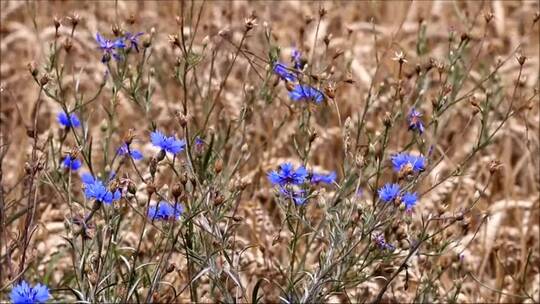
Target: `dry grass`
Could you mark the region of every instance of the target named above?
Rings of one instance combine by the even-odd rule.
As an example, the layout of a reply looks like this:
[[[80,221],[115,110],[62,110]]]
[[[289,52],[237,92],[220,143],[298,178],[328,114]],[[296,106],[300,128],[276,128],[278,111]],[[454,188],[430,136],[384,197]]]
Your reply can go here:
[[[359,134],[362,143],[382,132],[384,116],[398,103],[391,88],[398,84],[409,101],[416,95],[415,68],[429,63],[429,57],[443,63],[449,49],[449,30],[455,31],[457,40],[466,32],[471,40],[469,75],[460,93],[473,92],[439,119],[439,133],[426,132],[423,147],[434,146],[433,166],[419,188],[423,194],[410,229],[418,228],[421,216],[449,217],[478,201],[467,216],[440,237],[453,243],[436,258],[413,257],[409,263],[407,291],[403,272],[390,287],[382,301],[413,301],[415,291],[428,276],[440,274],[430,294],[445,295],[455,291],[454,267],[462,267],[462,283],[456,299],[460,302],[540,302],[540,262],[540,187],[539,44],[539,22],[533,23],[539,8],[537,1],[339,2],[205,2],[193,50],[207,54],[195,71],[187,97],[173,76],[176,59],[182,55],[179,49],[170,46],[169,35],[180,32],[175,16],[197,15],[203,3],[113,1],[35,1],[1,1],[1,80],[0,144],[5,152],[2,162],[2,229],[0,247],[0,301],[6,300],[12,281],[19,275],[20,241],[25,217],[13,217],[26,207],[28,175],[25,166],[32,160],[33,140],[27,136],[40,90],[26,69],[29,61],[41,66],[47,62],[54,36],[53,16],[61,19],[59,43],[65,44],[71,29],[69,18],[74,12],[81,16],[69,52],[59,51],[67,76],[62,79],[68,104],[77,89],[89,96],[100,86],[105,70],[93,37],[98,30],[110,37],[113,23],[133,31],[155,32],[149,61],[152,77],[144,83],[154,88],[152,108],[147,112],[133,103],[126,94],[120,93],[114,106],[109,88],[85,111],[96,156],[103,150],[107,136],[116,147],[130,128],[135,130],[137,146],[147,155],[153,151],[147,140],[152,121],[166,132],[182,134],[175,113],[183,110],[183,99],[189,107],[189,124],[194,132],[218,135],[223,145],[220,155],[226,169],[239,165],[235,174],[219,181],[225,190],[241,179],[250,184],[239,197],[235,214],[244,220],[234,226],[237,232],[234,246],[241,283],[248,297],[238,296],[239,301],[251,300],[251,291],[260,278],[287,284],[280,271],[289,264],[288,245],[293,234],[281,228],[283,218],[265,174],[285,160],[300,164],[292,140],[305,141],[297,126],[304,110],[288,101],[285,86],[279,85],[271,104],[256,94],[268,69],[268,45],[264,38],[265,30],[271,29],[274,40],[282,49],[282,59],[287,59],[291,45],[303,51],[328,86],[335,83],[335,99],[315,108],[310,131],[317,133],[309,158],[310,167],[345,175],[343,163],[352,163],[364,149],[344,151],[348,140],[354,146],[356,133],[345,128],[354,128],[362,114],[370,87],[377,94],[366,114],[366,134]],[[73,269],[65,225],[69,214],[62,196],[43,174],[36,193],[36,211],[24,278],[35,283],[46,278],[56,300],[75,299],[66,289],[64,276]],[[441,180],[460,165],[477,143],[481,122],[470,100],[485,98],[483,78],[499,61],[504,62],[492,87],[499,87],[503,102],[494,111],[494,122],[501,122],[512,98],[518,114],[509,118],[494,138],[492,144],[469,160],[464,174]],[[59,135],[56,115],[62,108],[43,94],[37,122],[38,146]],[[373,301],[385,280],[377,278],[350,289],[346,297],[339,292],[325,300],[335,302]],[[189,281],[184,252],[176,252],[168,259],[178,269],[161,278],[179,290]],[[132,230],[123,232],[122,247],[136,247],[144,220],[131,209],[124,211],[132,220]],[[436,80],[425,88],[419,105],[428,121],[442,86]],[[244,30],[244,19],[254,10],[258,23],[245,41],[245,52],[240,52],[227,78]],[[396,127],[385,155],[402,149],[410,140],[406,128]],[[313,219],[326,218],[324,206],[336,191],[330,187],[310,209]],[[199,300],[207,303],[221,298],[209,292],[211,276],[202,275],[199,282]],[[156,259],[150,255],[159,239],[159,230],[151,230],[142,244],[140,256]],[[157,301],[190,301],[189,288],[174,300],[166,286],[152,298]],[[206,126],[205,117],[209,105],[202,96],[215,95],[225,77],[226,82]],[[307,256],[307,265],[316,265],[319,254],[330,246],[323,237]],[[399,267],[400,260],[372,266],[384,279]],[[418,56],[416,49],[420,24],[426,24],[426,55]],[[280,290],[269,284],[262,284],[266,301],[279,301]],[[406,54],[402,80],[397,82],[398,64],[392,59],[396,50]],[[156,182],[163,189],[171,188],[175,180],[173,174],[163,175]],[[211,234],[216,227],[201,217],[196,225]],[[138,181],[140,208],[144,208],[146,184]],[[37,155],[52,163],[47,146],[42,148]],[[315,31],[321,4],[328,12]],[[108,125],[105,109],[115,112],[113,124]],[[515,58],[519,53],[528,57],[522,68]],[[437,239],[426,244],[426,253],[437,246]],[[487,26],[484,15],[491,11],[494,17]],[[96,158],[94,167],[102,168],[105,161]],[[104,220],[97,217],[95,225],[103,229]],[[494,171],[492,161],[500,161],[500,169]],[[124,173],[137,180],[132,168]],[[464,254],[464,263],[455,260],[458,254]],[[365,197],[370,200],[373,192],[366,188]],[[222,256],[215,262],[229,265]],[[223,140],[229,127],[231,131],[228,141]],[[330,36],[328,47],[322,40]],[[315,35],[319,38],[313,53]],[[342,81],[351,78],[355,81],[351,84]],[[76,186],[73,193],[82,197]],[[70,139],[66,148],[76,144]],[[515,83],[521,70],[520,84]],[[217,52],[213,63],[211,51]],[[439,301],[450,301],[444,295]],[[490,125],[493,132],[498,123]]]

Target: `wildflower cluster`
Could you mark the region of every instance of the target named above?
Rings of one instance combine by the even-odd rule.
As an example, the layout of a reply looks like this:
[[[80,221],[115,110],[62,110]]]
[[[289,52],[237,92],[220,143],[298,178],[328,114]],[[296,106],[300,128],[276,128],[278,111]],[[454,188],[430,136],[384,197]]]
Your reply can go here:
[[[138,39],[144,33],[140,32],[134,34],[127,32],[124,36],[119,38],[114,39],[107,39],[103,37],[100,33],[96,33],[96,37],[95,38],[98,44],[99,49],[102,50],[103,55],[101,60],[103,63],[107,63],[111,57],[118,61],[123,60],[122,51],[128,51],[133,49],[137,52],[139,52],[139,43]],[[129,46],[125,44],[129,42]]]
[[[85,173],[81,175],[81,179],[83,183],[84,193],[87,199],[93,199],[100,203],[110,204],[121,199],[121,193],[119,189],[109,190],[105,184],[100,180],[95,178],[89,173]]]
[[[328,174],[323,174],[307,170],[303,165],[295,169],[292,163],[284,163],[279,166],[279,169],[268,172],[268,179],[273,185],[278,186],[279,193],[285,197],[290,198],[298,205],[303,205],[307,200],[307,193],[305,189],[299,189],[297,188],[306,184],[316,185],[321,184],[333,184],[336,179],[336,173],[332,172]]]
[[[283,80],[294,84],[289,93],[289,98],[294,101],[310,101],[320,105],[324,100],[324,94],[319,90],[309,85],[298,83],[299,81],[298,75],[302,72],[305,64],[301,57],[301,53],[297,49],[293,49],[292,55],[293,69],[290,68],[282,62],[275,62],[273,65],[273,71]]]

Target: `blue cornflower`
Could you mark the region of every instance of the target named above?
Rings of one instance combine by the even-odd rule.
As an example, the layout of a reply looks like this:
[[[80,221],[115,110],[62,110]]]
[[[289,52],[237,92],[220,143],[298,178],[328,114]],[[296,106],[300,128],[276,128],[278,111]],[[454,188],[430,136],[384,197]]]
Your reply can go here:
[[[409,130],[417,131],[421,135],[424,131],[424,126],[422,121],[420,117],[422,117],[422,114],[414,108],[413,107],[408,115],[408,118]]]
[[[303,69],[303,65],[300,51],[294,48],[291,53],[291,57],[294,65],[294,68],[297,70],[301,70]]]
[[[289,96],[292,100],[297,101],[307,100],[308,101],[312,101],[318,104],[324,101],[324,96],[322,92],[310,86],[306,85],[301,85],[297,84],[299,85],[295,85],[293,90],[289,92]]]
[[[311,175],[311,177],[310,182],[313,184],[317,184],[321,183],[332,184],[335,182],[336,178],[336,173],[334,172],[332,172],[328,174],[320,174],[313,172]]]
[[[402,152],[394,155],[391,157],[393,166],[393,169],[397,172],[409,172],[411,171],[415,173],[422,172],[425,168],[425,164],[426,160],[424,156],[418,154],[418,156]]]
[[[65,127],[70,128],[70,127],[75,128],[80,127],[80,123],[79,119],[76,114],[72,113],[73,114],[68,114],[64,112],[60,112],[57,116],[57,119],[59,123]]]
[[[186,145],[185,141],[180,139],[176,139],[174,136],[168,137],[158,131],[156,131],[151,133],[151,141],[153,145],[162,149],[163,150],[172,154],[177,154],[183,151]]]
[[[406,208],[406,210],[411,210],[416,204],[418,200],[418,197],[416,192],[412,193],[410,192],[406,192],[406,193],[402,195],[401,199],[404,204]]]
[[[75,158],[70,155],[68,155],[63,159],[62,164],[65,168],[73,171],[77,171],[81,166],[82,165],[81,161]]]
[[[22,280],[19,284],[13,286],[10,294],[10,298],[11,302],[15,304],[32,303],[43,303],[47,301],[50,296],[48,288],[45,285],[39,284],[31,288],[28,283]]]
[[[293,82],[297,80],[297,78],[295,74],[289,71],[286,65],[282,63],[278,62],[276,62],[273,67],[273,71],[282,79],[288,81]]]
[[[99,44],[99,48],[103,51],[104,55],[102,58],[102,62],[106,62],[107,60],[105,55],[108,54],[108,55],[112,55],[116,60],[120,60],[121,58],[119,54],[117,52],[118,49],[122,49],[126,47],[123,38],[119,38],[114,41],[112,40],[106,39],[98,33],[96,33],[96,40]]]
[[[388,183],[381,187],[378,191],[378,195],[380,199],[384,202],[390,202],[394,200],[398,197],[400,190],[400,186],[397,184],[392,184]]]
[[[121,196],[121,192],[118,189],[113,192],[106,187],[104,183],[100,180],[95,178],[89,173],[86,173],[81,176],[81,180],[83,181],[84,185],[84,193],[87,199],[94,199],[103,203],[107,204],[111,204],[112,202],[120,200]]]
[[[135,34],[133,34],[129,32],[128,31],[125,35],[125,40],[130,42],[130,45],[128,49],[132,49],[133,48],[137,51],[135,52],[139,52],[138,42],[138,38],[145,33],[141,32],[139,32]]]
[[[307,199],[305,190],[301,189],[295,190],[290,190],[284,187],[279,187],[279,192],[286,197],[292,199],[295,204],[299,206],[304,204],[307,202],[308,198]]]
[[[149,207],[148,212],[148,217],[152,220],[156,220],[171,221],[178,220],[183,212],[183,207],[180,203],[173,205],[165,201],[162,201],[158,203]]]
[[[118,155],[123,155],[121,156],[128,154],[135,160],[139,160],[143,158],[143,155],[141,151],[140,150],[132,149],[131,146],[128,150],[128,147],[125,142],[124,144],[123,144],[119,147],[117,151]]]
[[[381,234],[375,236],[374,239],[373,239],[375,243],[379,248],[384,250],[385,249],[392,251],[395,249],[395,246],[391,245],[392,244],[387,243],[383,235]]]
[[[283,186],[289,184],[299,185],[304,183],[308,175],[308,172],[305,167],[301,166],[295,170],[291,163],[284,163],[280,165],[280,166],[278,171],[272,171],[268,173],[268,179],[272,184],[277,185]]]

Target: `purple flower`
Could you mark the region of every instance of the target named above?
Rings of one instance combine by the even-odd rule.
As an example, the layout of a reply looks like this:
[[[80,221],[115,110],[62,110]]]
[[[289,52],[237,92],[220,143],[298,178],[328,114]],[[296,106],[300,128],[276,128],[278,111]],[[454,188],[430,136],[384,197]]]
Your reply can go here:
[[[415,173],[419,173],[425,169],[425,164],[426,160],[424,156],[418,154],[418,156],[402,152],[394,155],[391,157],[393,168],[396,172],[402,172],[408,170],[412,171]]]
[[[280,165],[280,166],[278,171],[272,171],[268,173],[268,179],[272,184],[277,185],[283,186],[289,184],[300,185],[304,183],[308,175],[308,172],[305,167],[301,166],[295,170],[291,163],[284,163]]]
[[[414,108],[413,107],[408,115],[408,118],[409,130],[416,131],[421,135],[424,131],[424,126],[422,120],[421,121],[422,114],[419,112]]]
[[[129,150],[126,142],[119,147],[117,151],[118,155],[125,155],[129,153],[130,156],[135,160],[139,160],[143,158],[143,155],[141,151],[140,150],[132,149],[130,146]]]
[[[148,213],[148,217],[152,220],[173,221],[178,220],[183,212],[183,207],[180,203],[173,205],[165,201],[161,201],[156,204],[149,207]]]
[[[286,65],[282,63],[278,62],[276,62],[273,67],[273,71],[282,79],[288,81],[293,82],[297,80],[297,78],[295,74],[289,71]]]
[[[84,186],[84,193],[87,199],[94,199],[103,203],[107,204],[111,204],[112,202],[120,200],[121,196],[121,192],[118,189],[114,191],[109,190],[101,180],[94,178],[90,173],[85,173],[81,176]]]
[[[324,96],[322,92],[310,86],[306,85],[301,85],[297,84],[299,85],[295,85],[293,90],[289,92],[289,96],[292,100],[296,101],[300,101],[304,100],[308,101],[312,101],[318,104],[319,104],[324,101]]]
[[[406,193],[402,195],[401,199],[404,204],[406,208],[406,210],[411,210],[416,204],[418,200],[418,197],[416,192],[412,193],[410,192],[406,192]]]
[[[335,182],[336,178],[336,173],[334,172],[332,172],[328,174],[320,174],[313,172],[311,175],[311,177],[310,182],[313,184],[317,184],[321,183],[332,184]]]
[[[119,38],[114,41],[112,40],[106,39],[98,33],[96,33],[96,40],[99,46],[99,50],[100,49],[103,51],[104,55],[102,58],[102,62],[106,63],[107,59],[105,55],[108,54],[109,56],[113,56],[116,60],[120,60],[121,58],[117,51],[126,47],[123,38]]]
[[[396,199],[398,197],[400,190],[400,186],[397,184],[392,184],[388,183],[381,187],[378,191],[378,195],[380,200],[387,203],[392,201]]]
[[[57,119],[60,124],[67,128],[75,128],[80,127],[80,122],[76,114],[72,113],[73,114],[68,114],[64,112],[61,112],[57,115]]]
[[[67,169],[74,171],[76,171],[80,168],[82,164],[80,160],[77,159],[72,157],[71,155],[67,155],[63,160],[62,162],[62,166]]]
[[[384,250],[386,249],[392,251],[396,248],[394,246],[386,242],[384,236],[381,234],[378,235],[374,237],[374,239],[375,244],[381,249]]]
[[[144,34],[143,32],[139,32],[135,34],[133,34],[129,32],[128,31],[125,35],[125,40],[128,41],[129,41],[130,45],[128,49],[130,50],[133,48],[137,51],[135,52],[139,52],[138,40],[140,36]]]
[[[185,149],[186,144],[184,140],[177,139],[174,136],[168,137],[158,131],[156,131],[151,133],[151,141],[153,145],[163,150],[172,154],[177,154],[181,152]]]
[[[297,190],[290,190],[284,187],[279,187],[279,192],[286,197],[293,200],[294,203],[298,206],[303,205],[307,202],[308,198],[306,196],[305,190],[301,189]]]
[[[48,288],[44,285],[40,284],[35,285],[34,287],[30,287],[26,281],[22,281],[18,284],[13,286],[10,294],[10,298],[11,302],[15,304],[32,303],[43,303],[48,300],[50,296]]]
[[[302,70],[304,65],[302,62],[301,55],[301,53],[295,48],[294,48],[291,53],[291,58],[293,62],[295,70]]]

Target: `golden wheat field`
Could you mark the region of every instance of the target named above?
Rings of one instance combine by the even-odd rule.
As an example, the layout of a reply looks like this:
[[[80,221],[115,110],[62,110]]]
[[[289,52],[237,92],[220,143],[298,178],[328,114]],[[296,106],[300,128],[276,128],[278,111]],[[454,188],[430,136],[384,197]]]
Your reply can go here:
[[[540,2],[536,1],[4,1],[0,1],[0,302],[159,303],[214,302],[271,303],[540,303],[540,49]]]

